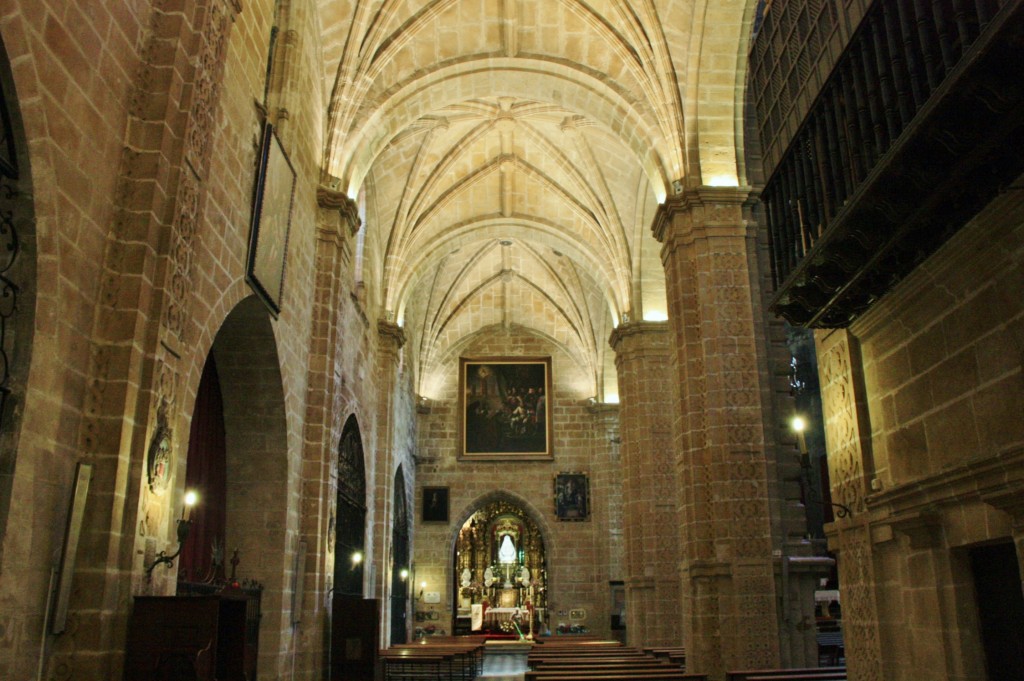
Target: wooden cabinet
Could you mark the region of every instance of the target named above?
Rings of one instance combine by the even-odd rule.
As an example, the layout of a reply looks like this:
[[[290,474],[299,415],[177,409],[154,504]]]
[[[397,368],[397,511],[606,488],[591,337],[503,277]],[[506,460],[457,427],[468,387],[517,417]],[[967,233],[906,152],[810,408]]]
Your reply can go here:
[[[136,597],[128,632],[125,666],[125,681],[245,681],[255,678],[254,670],[247,670],[246,621],[246,598],[221,595],[204,596]]]
[[[331,646],[331,681],[374,681],[376,663],[378,658],[380,621],[380,601],[354,596],[335,594],[333,598]]]

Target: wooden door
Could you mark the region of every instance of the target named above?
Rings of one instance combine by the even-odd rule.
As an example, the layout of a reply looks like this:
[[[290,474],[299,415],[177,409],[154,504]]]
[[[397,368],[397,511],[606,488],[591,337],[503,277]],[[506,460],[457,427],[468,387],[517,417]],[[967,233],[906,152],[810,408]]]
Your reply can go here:
[[[378,657],[380,621],[380,605],[378,600],[340,594],[335,594],[333,599],[331,645],[331,681],[374,681],[376,661]]]

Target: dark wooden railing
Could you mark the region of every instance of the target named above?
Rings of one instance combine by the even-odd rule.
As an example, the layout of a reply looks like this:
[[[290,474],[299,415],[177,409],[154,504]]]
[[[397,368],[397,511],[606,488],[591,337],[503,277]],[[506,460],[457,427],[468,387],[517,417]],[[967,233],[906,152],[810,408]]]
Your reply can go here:
[[[908,138],[919,132],[926,110],[934,114],[936,101],[948,97],[951,79],[979,60],[974,47],[986,37],[985,50],[998,40],[1004,53],[987,67],[987,73],[1024,59],[1018,34],[1019,22],[1002,21],[1008,13],[1020,14],[1020,0],[876,0],[868,9],[772,172],[761,195],[769,227],[773,283],[783,293],[773,301],[773,308],[796,323],[825,326],[840,325],[858,310],[844,310],[827,321],[814,310],[828,305],[873,258],[893,244],[890,232],[910,219],[910,206],[877,204],[872,209],[885,215],[876,223],[862,218],[844,226],[841,236],[829,230],[853,204],[863,200],[868,183],[915,181],[921,186],[906,186],[906,192],[923,196],[940,188],[929,173],[916,170],[953,164],[986,132],[982,130],[972,138],[971,126],[990,125],[997,129],[1004,119],[984,117],[1005,104],[997,116],[1019,118],[1019,92],[1013,91],[1016,74],[1005,74],[1005,92],[984,92],[974,96],[988,100],[942,112],[937,125],[923,130],[930,143],[915,147],[918,158],[906,158],[899,172],[884,176],[898,146],[909,151]],[[814,290],[801,291],[798,306],[788,297],[789,280],[811,254],[831,261],[830,268],[814,273]],[[813,250],[821,239],[832,236],[841,240],[841,248]],[[884,286],[874,285],[854,307],[868,305]],[[905,273],[889,272],[885,276],[894,281]],[[769,120],[770,125],[783,125],[781,121]]]

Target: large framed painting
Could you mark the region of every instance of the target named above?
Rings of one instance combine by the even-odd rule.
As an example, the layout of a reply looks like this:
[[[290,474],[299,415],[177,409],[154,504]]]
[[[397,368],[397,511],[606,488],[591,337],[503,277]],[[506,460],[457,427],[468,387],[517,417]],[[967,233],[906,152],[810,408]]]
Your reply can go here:
[[[268,306],[275,317],[280,313],[285,279],[285,267],[296,180],[296,173],[272,125],[268,122],[264,127],[260,156],[255,185],[246,273],[246,278],[250,285]]]
[[[552,431],[550,398],[552,381],[550,357],[535,358],[506,358],[460,359],[459,396],[460,432],[460,458],[473,460],[522,459],[539,460],[552,458]]]

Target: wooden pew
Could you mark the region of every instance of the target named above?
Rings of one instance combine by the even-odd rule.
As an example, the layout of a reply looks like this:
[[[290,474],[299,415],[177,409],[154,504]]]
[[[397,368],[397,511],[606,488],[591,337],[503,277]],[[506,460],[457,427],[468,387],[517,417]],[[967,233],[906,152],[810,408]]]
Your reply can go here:
[[[686,660],[684,647],[680,646],[674,646],[670,647],[647,647],[643,648],[644,652],[652,655],[657,658],[667,659],[675,664],[684,665]]]
[[[655,671],[641,670],[604,671],[600,670],[596,671],[585,668],[553,672],[528,670],[525,675],[525,681],[707,681],[707,676],[703,674],[688,674],[680,670]]]
[[[847,674],[845,667],[824,667],[820,668],[768,669],[727,671],[726,676],[727,681],[845,681]]]
[[[380,651],[385,681],[471,681],[482,671],[483,661],[483,643],[478,641],[454,642],[433,641],[428,643],[399,645]]]

